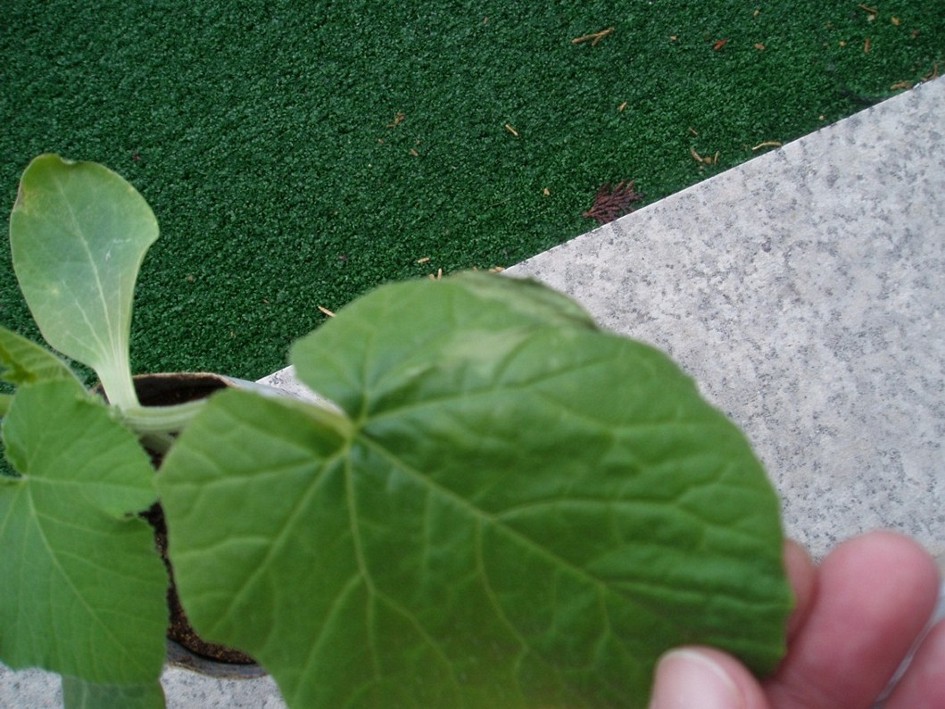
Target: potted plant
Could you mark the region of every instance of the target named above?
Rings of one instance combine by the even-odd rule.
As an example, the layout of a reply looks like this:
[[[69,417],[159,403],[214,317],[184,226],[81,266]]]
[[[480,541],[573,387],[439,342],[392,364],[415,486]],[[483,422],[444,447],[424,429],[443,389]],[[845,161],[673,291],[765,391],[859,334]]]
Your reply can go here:
[[[136,273],[159,228],[144,199],[118,175],[97,164],[42,155],[25,170],[11,217],[11,254],[21,289],[48,346],[96,371],[109,403],[90,393],[61,358],[8,330],[0,330],[0,366],[15,389],[0,398],[4,447],[13,472],[0,481],[0,660],[13,668],[38,666],[63,674],[67,705],[160,706],[168,577],[142,512],[159,502],[166,520],[170,559],[183,607],[202,638],[247,652],[271,673],[290,707],[452,707],[645,706],[655,660],[679,643],[708,643],[736,654],[758,673],[771,671],[783,653],[785,624],[792,602],[783,567],[778,499],[745,438],[665,355],[644,344],[600,330],[576,303],[534,282],[481,273],[385,285],[358,299],[290,349],[299,379],[335,404],[330,408],[227,386],[205,399],[157,407],[140,403],[127,355]],[[148,452],[161,454],[156,473]]]

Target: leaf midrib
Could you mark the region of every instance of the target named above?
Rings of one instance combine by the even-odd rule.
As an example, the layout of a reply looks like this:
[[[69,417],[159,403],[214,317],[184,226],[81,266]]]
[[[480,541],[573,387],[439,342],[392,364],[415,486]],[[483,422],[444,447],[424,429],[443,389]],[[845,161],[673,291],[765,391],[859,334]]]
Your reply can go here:
[[[96,328],[92,324],[89,315],[82,306],[82,299],[74,298],[74,303],[83,316],[90,332],[100,348],[100,355],[105,357],[105,361],[110,361],[110,357],[114,354],[114,328],[111,318],[104,287],[99,269],[95,263],[90,245],[80,226],[79,220],[72,203],[68,197],[62,180],[56,176],[55,183],[62,200],[66,207],[71,223],[73,232],[84,253],[94,275],[96,290],[104,319],[107,327],[107,343],[102,340]],[[119,308],[121,309],[121,298],[119,298]],[[66,278],[65,283],[70,283]]]

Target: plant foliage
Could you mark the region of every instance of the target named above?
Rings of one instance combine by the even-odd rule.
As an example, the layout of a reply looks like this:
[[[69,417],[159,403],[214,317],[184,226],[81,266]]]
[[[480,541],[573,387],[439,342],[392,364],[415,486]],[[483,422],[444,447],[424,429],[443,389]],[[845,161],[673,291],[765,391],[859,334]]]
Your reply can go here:
[[[140,511],[161,500],[178,590],[193,625],[206,639],[244,650],[262,662],[292,707],[434,707],[645,706],[655,661],[663,651],[686,642],[712,645],[736,654],[758,673],[770,672],[781,657],[791,599],[782,565],[778,499],[745,438],[666,356],[647,345],[600,330],[578,304],[536,283],[477,273],[383,286],[359,299],[291,349],[300,380],[338,405],[328,408],[245,390],[224,391],[202,405],[155,411],[125,396],[130,289],[156,226],[144,200],[118,176],[100,166],[41,155],[27,170],[10,226],[18,277],[49,343],[109,375],[119,394],[111,407],[88,393],[58,357],[0,328],[0,374],[18,387],[4,401],[3,440],[15,476],[0,479],[0,659],[11,667],[40,666],[63,674],[67,706],[159,706],[167,579]],[[171,445],[156,477],[141,443]],[[105,294],[116,283],[122,297]]]
[[[133,294],[138,271],[148,247],[158,238],[157,220],[140,194],[117,174],[96,163],[64,161],[56,155],[44,155],[35,159],[24,173],[11,217],[10,238],[14,269],[30,310],[46,341],[67,356],[96,370],[111,401],[125,407],[137,404],[131,380],[128,351]]]
[[[337,402],[345,412],[334,421],[321,410],[236,392],[218,396],[193,423],[167,461],[160,488],[170,526],[177,530],[171,553],[182,577],[180,590],[196,624],[213,637],[245,648],[268,667],[296,706],[512,707],[633,705],[646,695],[655,659],[674,645],[696,642],[729,649],[762,673],[780,658],[787,598],[781,566],[778,502],[741,433],[698,395],[695,386],[665,356],[648,346],[598,330],[572,302],[537,285],[478,273],[444,280],[388,285],[361,299],[293,348],[293,359],[302,381]],[[248,500],[270,499],[265,514],[248,511]],[[226,527],[204,523],[226,517]]]

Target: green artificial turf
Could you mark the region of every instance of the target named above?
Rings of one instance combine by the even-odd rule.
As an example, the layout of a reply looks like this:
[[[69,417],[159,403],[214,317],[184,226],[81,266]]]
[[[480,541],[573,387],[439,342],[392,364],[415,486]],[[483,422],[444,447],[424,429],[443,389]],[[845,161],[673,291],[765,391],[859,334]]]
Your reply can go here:
[[[5,216],[13,203],[19,174],[33,156],[46,151],[105,163],[131,181],[152,205],[162,226],[162,238],[152,249],[139,282],[131,355],[136,370],[214,370],[255,379],[284,365],[288,344],[324,319],[317,306],[336,309],[379,282],[472,267],[508,266],[597,226],[585,216],[600,185],[633,179],[649,203],[762,153],[769,141],[786,142],[855,112],[945,68],[945,9],[941,0],[885,2],[639,2],[296,2],[267,0],[128,2],[4,0],[0,5],[0,184]],[[0,323],[31,336],[33,332],[4,247],[0,261]],[[598,41],[573,39],[612,28]]]

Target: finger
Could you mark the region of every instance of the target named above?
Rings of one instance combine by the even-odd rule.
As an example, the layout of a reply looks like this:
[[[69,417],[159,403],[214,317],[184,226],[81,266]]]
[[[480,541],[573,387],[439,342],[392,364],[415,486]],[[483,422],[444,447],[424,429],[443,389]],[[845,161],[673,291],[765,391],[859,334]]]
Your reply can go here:
[[[657,666],[649,709],[691,709],[696,706],[702,709],[770,709],[758,682],[745,666],[732,657],[721,651],[712,648],[692,646],[674,649],[663,656]]]
[[[916,653],[907,671],[886,703],[887,709],[939,709],[945,706],[945,620],[935,625],[923,641]]]
[[[698,707],[705,709],[716,707],[727,709],[768,709],[768,703],[756,678],[736,659],[717,649],[693,646],[675,649],[662,657],[656,668],[650,709],[670,709]],[[804,623],[814,592],[815,568],[806,551],[795,542],[788,540],[784,548],[784,565],[795,595],[795,607],[789,622],[788,637]]]
[[[795,604],[788,623],[787,636],[790,641],[805,623],[815,593],[816,575],[816,569],[807,552],[802,546],[792,540],[787,540],[784,546],[784,564],[795,598]]]
[[[868,707],[885,686],[932,612],[938,592],[938,571],[930,555],[911,539],[891,532],[873,532],[843,543],[827,556],[818,571],[814,594],[805,618],[790,645],[788,655],[766,687],[775,707]]]

